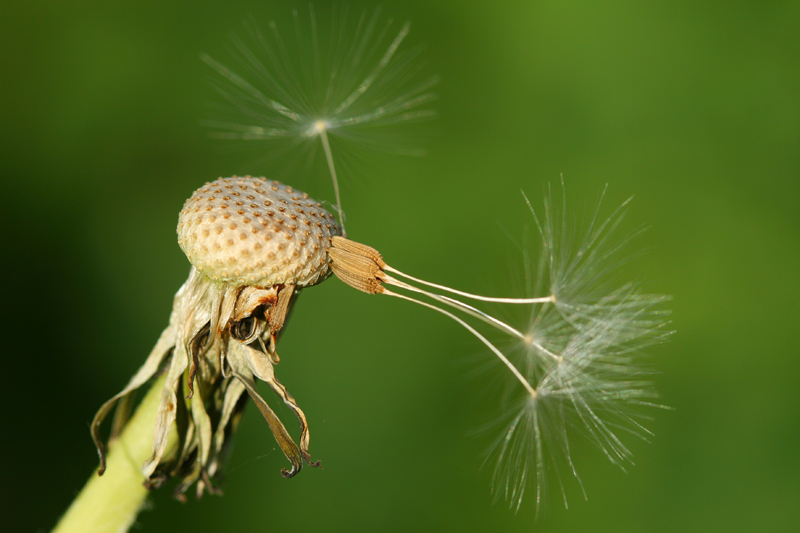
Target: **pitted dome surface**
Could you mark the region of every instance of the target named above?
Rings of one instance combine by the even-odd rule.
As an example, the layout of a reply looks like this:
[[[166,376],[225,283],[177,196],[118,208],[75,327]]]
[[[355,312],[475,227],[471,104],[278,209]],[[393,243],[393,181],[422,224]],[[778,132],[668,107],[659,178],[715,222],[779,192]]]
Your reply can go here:
[[[196,191],[186,202],[180,213],[177,231],[179,244],[193,265],[205,275],[212,279],[236,284],[269,287],[276,284],[292,283],[300,287],[311,285],[323,280],[330,274],[328,254],[332,236],[341,235],[341,230],[334,217],[306,194],[282,183],[258,177],[234,177],[209,182]]]

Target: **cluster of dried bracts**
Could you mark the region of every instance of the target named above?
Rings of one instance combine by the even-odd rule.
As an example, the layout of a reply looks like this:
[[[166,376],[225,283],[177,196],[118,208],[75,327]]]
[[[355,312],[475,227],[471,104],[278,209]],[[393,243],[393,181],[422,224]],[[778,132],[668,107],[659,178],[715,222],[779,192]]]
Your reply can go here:
[[[331,238],[342,233],[335,219],[316,201],[290,187],[263,178],[235,177],[220,179],[197,190],[181,210],[178,227],[179,243],[193,265],[188,279],[176,295],[169,324],[146,362],[124,390],[103,405],[93,421],[92,430],[101,458],[101,475],[105,467],[104,447],[98,433],[99,426],[116,402],[120,403],[111,437],[123,427],[133,393],[164,366],[168,375],[157,415],[152,456],[143,467],[144,477],[151,486],[175,475],[182,480],[175,493],[181,494],[197,481],[198,496],[205,490],[215,492],[212,477],[218,473],[244,407],[247,393],[258,407],[292,466],[282,472],[286,478],[296,475],[304,461],[314,466],[308,451],[309,435],[306,417],[290,393],[276,378],[273,367],[278,363],[277,342],[298,292],[329,277]],[[299,446],[255,388],[257,380],[265,381],[296,415],[300,425]],[[178,433],[178,451],[166,457],[167,437],[173,426]]]

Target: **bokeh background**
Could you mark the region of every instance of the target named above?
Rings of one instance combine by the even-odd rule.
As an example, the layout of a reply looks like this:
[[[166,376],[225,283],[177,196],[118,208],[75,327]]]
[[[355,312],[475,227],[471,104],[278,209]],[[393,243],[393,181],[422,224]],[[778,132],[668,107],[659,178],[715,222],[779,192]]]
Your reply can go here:
[[[519,189],[540,206],[543,188],[564,176],[569,200],[580,210],[608,183],[608,208],[634,194],[625,226],[652,225],[638,244],[649,251],[628,268],[652,281],[651,290],[673,295],[674,338],[649,352],[661,373],[654,378],[668,411],[654,413],[652,443],[629,440],[638,464],[624,475],[590,445],[579,445],[576,453],[589,500],[568,482],[569,511],[554,496],[544,519],[536,523],[532,497],[517,514],[491,500],[488,468],[481,468],[488,437],[471,435],[491,413],[482,394],[489,376],[468,377],[481,346],[453,323],[406,303],[357,293],[335,279],[304,293],[282,343],[279,374],[311,419],[313,455],[325,465],[287,481],[277,473],[285,462],[257,411],[248,409],[226,472],[225,496],[178,504],[165,489],[155,493],[136,525],[139,531],[765,531],[800,530],[800,326],[800,5],[796,2],[631,1],[433,2],[426,0],[385,4],[383,16],[413,22],[407,45],[424,44],[424,71],[440,75],[436,121],[425,124],[427,157],[399,159],[374,156],[342,173],[349,234],[377,247],[397,268],[468,290],[508,294],[521,264],[514,242],[531,225]],[[84,1],[6,2],[0,24],[0,143],[2,187],[3,361],[0,515],[4,531],[48,531],[97,465],[87,426],[98,406],[123,386],[166,325],[171,299],[189,270],[173,233],[181,204],[198,185],[222,175],[271,172],[250,164],[256,152],[231,152],[197,123],[218,97],[208,83],[213,72],[197,58],[201,51],[223,59],[230,34],[242,33],[244,18],[292,24],[286,1],[123,1],[110,3]],[[328,178],[323,174],[297,183],[313,196],[333,200]],[[373,3],[350,1],[351,11],[374,10]]]

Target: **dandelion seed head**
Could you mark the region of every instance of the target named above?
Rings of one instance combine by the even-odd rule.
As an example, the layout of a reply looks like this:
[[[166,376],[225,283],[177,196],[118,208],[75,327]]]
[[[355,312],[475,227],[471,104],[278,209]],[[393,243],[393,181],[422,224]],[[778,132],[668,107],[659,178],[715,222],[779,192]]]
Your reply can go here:
[[[342,233],[333,216],[316,201],[304,193],[279,182],[246,176],[242,177],[221,178],[198,189],[186,202],[179,215],[178,242],[192,264],[208,278],[236,285],[251,285],[265,288],[288,283],[301,287],[312,285],[323,280],[330,274],[328,252],[331,237]]]

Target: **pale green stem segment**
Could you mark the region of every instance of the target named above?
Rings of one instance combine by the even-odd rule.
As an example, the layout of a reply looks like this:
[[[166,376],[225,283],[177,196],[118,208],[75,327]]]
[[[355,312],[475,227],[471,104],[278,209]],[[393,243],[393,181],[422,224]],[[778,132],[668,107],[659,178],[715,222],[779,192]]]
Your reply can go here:
[[[142,471],[142,466],[153,453],[153,436],[156,415],[166,375],[162,375],[155,381],[121,434],[109,447],[106,472],[100,477],[95,471],[55,528],[53,533],[125,533],[134,522],[149,492],[143,485],[145,480]],[[172,454],[177,446],[176,430],[172,429],[169,434],[165,456]]]

